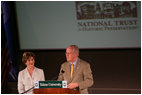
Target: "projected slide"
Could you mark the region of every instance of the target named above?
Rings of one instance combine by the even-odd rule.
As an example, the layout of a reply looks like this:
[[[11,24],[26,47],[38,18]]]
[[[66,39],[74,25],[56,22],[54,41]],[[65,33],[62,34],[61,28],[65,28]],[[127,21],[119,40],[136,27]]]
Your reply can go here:
[[[79,48],[83,49],[118,48],[139,48],[141,45],[141,8],[140,1],[127,1],[125,2],[121,1],[117,2],[111,1],[89,1],[91,2],[83,1],[39,1],[41,2],[35,1],[17,1],[16,4],[17,19],[18,27],[19,39],[20,45],[20,49],[65,49],[68,45],[73,44],[75,44],[79,46]]]

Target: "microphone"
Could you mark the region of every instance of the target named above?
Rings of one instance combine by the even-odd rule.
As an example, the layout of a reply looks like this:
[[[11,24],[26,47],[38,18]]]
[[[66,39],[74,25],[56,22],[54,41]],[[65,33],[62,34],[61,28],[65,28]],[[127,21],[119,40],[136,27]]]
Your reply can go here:
[[[53,78],[51,79],[53,80],[57,80],[58,78],[58,76],[57,76]],[[61,73],[62,74],[65,72],[62,68]]]
[[[19,94],[24,94],[33,89],[34,87],[35,86],[31,87],[31,88],[27,90],[22,93]]]
[[[62,69],[62,71],[61,69],[62,75],[65,71]]]

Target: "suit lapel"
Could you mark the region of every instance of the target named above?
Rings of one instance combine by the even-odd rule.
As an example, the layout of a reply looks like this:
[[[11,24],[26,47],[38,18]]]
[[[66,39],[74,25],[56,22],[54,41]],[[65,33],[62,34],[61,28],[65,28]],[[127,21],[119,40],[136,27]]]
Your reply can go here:
[[[70,69],[70,64],[71,63],[67,62],[67,69],[66,67],[67,71],[67,78],[69,79],[68,82],[69,84],[71,80],[70,75],[71,67]]]
[[[27,66],[25,70],[27,77],[29,77],[31,80],[32,78],[29,73],[27,68]]]

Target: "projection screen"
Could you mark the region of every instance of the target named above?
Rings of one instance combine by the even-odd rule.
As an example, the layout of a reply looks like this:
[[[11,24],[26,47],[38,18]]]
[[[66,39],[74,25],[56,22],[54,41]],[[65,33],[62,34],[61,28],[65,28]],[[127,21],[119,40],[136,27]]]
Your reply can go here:
[[[19,39],[20,45],[20,49],[64,49],[69,45],[74,44],[79,46],[79,48],[83,49],[116,48],[140,48],[141,46],[141,6],[140,1],[100,1],[102,2],[96,1],[89,1],[91,2],[85,1],[16,1],[16,10],[18,29]]]

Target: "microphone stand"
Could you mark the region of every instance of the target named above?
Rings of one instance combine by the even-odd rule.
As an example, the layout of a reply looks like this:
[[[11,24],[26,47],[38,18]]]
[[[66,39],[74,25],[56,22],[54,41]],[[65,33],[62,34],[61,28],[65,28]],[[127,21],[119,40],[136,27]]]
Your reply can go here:
[[[19,94],[24,94],[33,89],[34,87],[35,86],[31,87],[31,88],[27,90],[22,93]]]
[[[58,76],[57,76],[53,78],[51,79],[53,80],[57,80],[58,78]],[[66,71],[63,70],[61,70],[61,74],[62,74]]]

